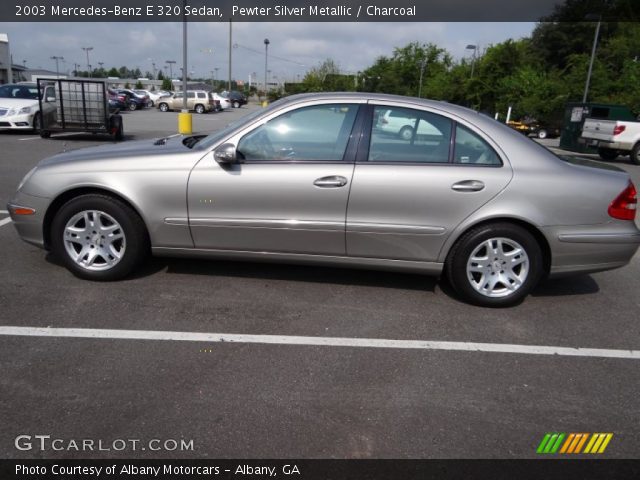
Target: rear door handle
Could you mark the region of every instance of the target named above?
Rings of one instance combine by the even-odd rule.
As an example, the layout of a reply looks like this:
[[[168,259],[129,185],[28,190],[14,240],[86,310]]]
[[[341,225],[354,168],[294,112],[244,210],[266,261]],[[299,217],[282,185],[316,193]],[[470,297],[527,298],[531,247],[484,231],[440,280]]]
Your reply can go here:
[[[314,181],[314,185],[323,188],[335,188],[344,186],[348,183],[347,178],[340,176],[328,176],[319,178]]]
[[[474,192],[483,190],[485,188],[485,184],[481,181],[477,180],[467,180],[459,182],[452,185],[451,188],[456,191],[463,192]]]

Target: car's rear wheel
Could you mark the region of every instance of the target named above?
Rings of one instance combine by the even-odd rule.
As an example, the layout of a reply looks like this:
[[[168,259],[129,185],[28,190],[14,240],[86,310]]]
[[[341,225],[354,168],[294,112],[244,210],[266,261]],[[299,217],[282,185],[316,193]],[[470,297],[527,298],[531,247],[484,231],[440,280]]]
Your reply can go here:
[[[75,198],[67,202],[57,213],[52,224],[52,249],[54,253],[74,275],[85,279],[102,281],[117,280],[126,276],[145,258],[149,250],[148,236],[143,221],[135,211],[118,199],[106,195],[96,194],[87,194]]]
[[[616,159],[618,157],[619,153],[617,150],[613,149],[603,148],[602,147],[598,149],[598,154],[600,158],[606,161],[612,161]]]
[[[164,103],[161,103],[159,106],[160,111],[165,112],[167,112],[169,109],[168,104]]]
[[[403,140],[411,140],[411,139],[413,135],[413,129],[409,126],[405,126],[400,130],[399,135]]]
[[[148,102],[148,106],[150,107],[154,107],[155,104],[153,100],[151,100]]]
[[[636,165],[640,165],[640,142],[639,142],[635,144],[630,153],[630,159],[632,163]]]
[[[205,107],[201,104],[199,104],[195,106],[195,112],[198,114],[203,114],[205,110]]]
[[[548,136],[548,132],[544,129],[540,129],[537,133],[537,137],[540,139],[546,139]]]
[[[241,105],[240,105],[239,101],[233,101],[233,105],[232,103],[233,108],[240,108]]]
[[[509,223],[497,223],[480,226],[471,230],[461,237],[451,250],[445,266],[447,277],[456,291],[464,300],[477,305],[491,307],[505,307],[512,306],[522,301],[538,283],[543,271],[542,251],[537,241],[525,228]]]
[[[128,109],[131,111],[135,111],[137,108],[137,107],[136,103],[132,102],[131,101],[128,105]]]

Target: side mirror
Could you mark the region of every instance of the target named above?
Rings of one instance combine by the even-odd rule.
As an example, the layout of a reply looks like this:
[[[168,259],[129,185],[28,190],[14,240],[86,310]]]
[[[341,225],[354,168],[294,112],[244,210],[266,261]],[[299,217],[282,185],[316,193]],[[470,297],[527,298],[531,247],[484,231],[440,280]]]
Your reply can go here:
[[[215,149],[214,154],[214,158],[216,162],[223,165],[227,164],[231,164],[238,163],[238,160],[236,152],[236,146],[230,143],[225,143]]]
[[[47,104],[48,103],[52,103],[56,101],[55,97],[51,96],[48,96],[46,99]]]

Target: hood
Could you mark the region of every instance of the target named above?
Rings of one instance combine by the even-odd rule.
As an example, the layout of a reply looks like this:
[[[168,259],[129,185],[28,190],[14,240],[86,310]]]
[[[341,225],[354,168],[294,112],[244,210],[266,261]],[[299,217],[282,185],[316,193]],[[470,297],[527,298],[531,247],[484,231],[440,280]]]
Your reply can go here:
[[[27,99],[5,98],[0,98],[0,108],[4,108],[11,109],[21,108],[29,106],[38,106],[39,104],[38,99]]]
[[[107,159],[111,161],[147,157],[151,158],[163,155],[172,155],[188,153],[192,150],[183,144],[183,140],[188,137],[181,135],[173,135],[168,137],[134,141],[127,141],[115,144],[108,144],[95,147],[83,148],[76,150],[61,153],[45,159],[40,162],[38,166],[47,166],[64,163],[69,163],[79,161],[85,162],[93,160],[102,160]]]

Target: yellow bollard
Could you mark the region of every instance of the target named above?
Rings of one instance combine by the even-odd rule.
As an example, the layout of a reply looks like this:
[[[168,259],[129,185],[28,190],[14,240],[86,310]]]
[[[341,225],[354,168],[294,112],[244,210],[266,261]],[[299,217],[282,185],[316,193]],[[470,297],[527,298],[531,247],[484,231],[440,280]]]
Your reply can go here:
[[[262,106],[263,108],[268,106],[269,104],[270,103],[266,100],[262,101]]]
[[[185,135],[192,135],[192,114],[187,111],[181,111],[178,115],[178,133]]]

